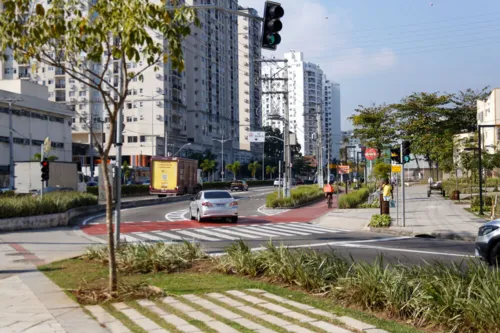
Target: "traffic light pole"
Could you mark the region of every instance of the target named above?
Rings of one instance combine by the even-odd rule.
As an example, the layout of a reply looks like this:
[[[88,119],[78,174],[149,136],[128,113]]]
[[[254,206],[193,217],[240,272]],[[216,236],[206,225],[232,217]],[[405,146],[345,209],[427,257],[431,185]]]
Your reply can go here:
[[[405,168],[405,164],[403,152],[403,144],[401,144],[400,147],[400,156],[403,160],[401,162],[402,167],[401,172],[401,180],[402,198],[402,226],[405,227],[405,189],[404,184]]]
[[[42,163],[44,159],[44,144],[41,144],[41,149],[40,154],[41,158],[40,162]],[[41,198],[43,199],[44,186],[44,182],[42,179],[41,184]]]

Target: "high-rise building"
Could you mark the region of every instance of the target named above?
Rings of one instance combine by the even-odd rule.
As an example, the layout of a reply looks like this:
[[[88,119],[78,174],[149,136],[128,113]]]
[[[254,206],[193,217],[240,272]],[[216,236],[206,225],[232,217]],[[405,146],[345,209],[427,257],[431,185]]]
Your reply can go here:
[[[221,161],[222,143],[213,139],[223,140],[231,139],[224,143],[224,159],[226,164],[233,160],[234,150],[240,148],[238,81],[242,71],[238,71],[238,19],[236,15],[213,9],[198,10],[198,16],[201,23],[201,27],[192,27],[192,32],[185,42],[187,89],[189,93],[189,98],[187,102],[187,141],[191,143],[190,149],[201,151],[209,149],[216,153],[219,159],[219,168],[222,164]],[[203,5],[215,5],[232,10],[237,10],[237,0],[204,0]],[[187,5],[198,5],[200,1],[194,0],[186,0]]]
[[[324,88],[324,128],[323,132],[325,136],[325,147],[330,150],[330,159],[339,159],[340,155],[339,150],[340,150],[342,138],[341,125],[340,96],[340,84],[326,78],[325,75]]]
[[[320,125],[324,120],[324,90],[323,85],[324,75],[320,66],[315,64],[304,61],[304,56],[302,52],[292,51],[283,55],[288,61],[287,65],[288,69],[288,84],[284,81],[263,81],[262,86],[263,91],[282,91],[288,87],[290,130],[297,134],[297,141],[301,147],[301,151],[303,155],[317,155],[318,149],[317,139],[316,135],[318,131],[317,115],[320,114]],[[282,94],[266,94],[262,102],[263,126],[270,126],[283,130],[283,121],[276,119],[276,116],[284,117],[284,99]],[[266,78],[285,78],[284,63],[266,63],[262,68],[262,76]]]
[[[238,54],[239,80],[239,115],[240,149],[257,152],[262,150],[262,145],[248,142],[249,131],[259,130],[262,126],[261,97],[261,85],[259,80],[261,67],[259,60],[261,56],[260,35],[260,30],[261,24],[256,20],[242,16],[238,16]],[[258,15],[255,9],[239,9],[241,11],[251,15]]]

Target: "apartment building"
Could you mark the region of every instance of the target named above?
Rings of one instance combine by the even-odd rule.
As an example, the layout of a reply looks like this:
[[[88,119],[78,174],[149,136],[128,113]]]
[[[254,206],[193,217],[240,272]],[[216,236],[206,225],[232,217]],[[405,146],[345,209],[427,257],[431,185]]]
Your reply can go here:
[[[48,88],[22,80],[0,81],[0,82],[0,187],[4,187],[8,182],[8,175],[10,157],[9,144],[10,137],[9,124],[9,100],[11,101],[14,150],[13,161],[29,161],[36,153],[40,153],[42,144],[46,138],[50,136],[52,148],[49,155],[58,157],[58,161],[72,161],[72,145],[71,128],[73,113],[64,105],[48,101]]]
[[[324,89],[323,84],[324,78],[324,74],[319,65],[311,63],[305,61],[303,52],[292,51],[284,54],[284,58],[288,60],[287,66],[288,82],[282,81],[263,81],[262,86],[263,91],[282,91],[288,88],[290,130],[297,134],[297,141],[301,147],[301,151],[303,155],[316,155],[318,150],[316,139],[318,128],[317,118],[318,112],[320,124],[324,123],[325,116],[324,97]],[[263,97],[262,105],[263,125],[270,126],[283,130],[283,122],[276,119],[276,116],[284,117],[284,99],[282,94],[267,95]],[[266,63],[262,68],[262,76],[268,78],[272,77],[277,78],[285,78],[284,63]]]
[[[340,97],[340,84],[326,78],[325,75],[324,88],[324,125],[323,132],[325,136],[325,149],[330,151],[330,159],[337,158],[341,157],[339,152],[341,145],[342,134],[341,129],[341,120]]]
[[[238,65],[238,20],[236,15],[213,9],[198,10],[198,16],[201,22],[201,27],[193,27],[191,36],[186,39],[185,46],[187,87],[189,94],[187,105],[188,118],[187,133],[187,141],[191,143],[190,149],[198,151],[210,150],[215,153],[221,166],[222,144],[224,145],[224,163],[231,163],[234,158],[234,151],[240,148],[238,85],[239,78]],[[187,5],[215,5],[232,10],[237,10],[237,2],[233,0],[186,0]],[[214,139],[225,141],[223,143]]]
[[[483,101],[477,100],[477,117],[478,125],[499,125],[499,127],[491,128],[481,128],[482,148],[489,153],[494,153],[497,149],[500,143],[500,88],[494,88],[491,92],[487,100]]]
[[[240,149],[254,152],[261,153],[263,148],[262,144],[252,143],[248,141],[249,132],[261,129],[262,125],[261,94],[260,74],[261,66],[260,62],[256,62],[261,58],[260,34],[261,24],[256,20],[242,16],[238,16],[238,57],[239,79],[239,115]],[[259,13],[254,9],[242,9],[240,6],[240,11],[255,16]]]

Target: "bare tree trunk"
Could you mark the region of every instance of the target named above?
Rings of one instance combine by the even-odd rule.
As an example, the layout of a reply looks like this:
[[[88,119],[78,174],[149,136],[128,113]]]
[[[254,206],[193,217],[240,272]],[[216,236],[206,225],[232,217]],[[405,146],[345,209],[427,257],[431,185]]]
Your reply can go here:
[[[109,177],[109,171],[107,162],[108,162],[107,158],[102,158],[102,170],[103,172],[106,196],[106,221],[108,236],[108,242],[109,264],[109,288],[111,292],[117,292],[117,277],[116,256],[114,240],[114,232],[112,220],[112,189]]]

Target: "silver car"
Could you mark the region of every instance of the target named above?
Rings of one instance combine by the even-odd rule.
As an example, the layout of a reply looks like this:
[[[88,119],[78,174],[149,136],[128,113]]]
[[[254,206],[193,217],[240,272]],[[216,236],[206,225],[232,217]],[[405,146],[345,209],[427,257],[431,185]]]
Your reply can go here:
[[[220,190],[208,190],[199,192],[196,196],[192,197],[189,209],[189,212],[191,220],[197,220],[201,222],[206,219],[211,218],[230,218],[233,223],[236,223],[238,219],[238,202],[228,191]]]
[[[489,222],[480,227],[478,232],[478,236],[476,240],[475,248],[476,256],[480,257],[490,264],[493,265],[500,265],[500,218]]]

